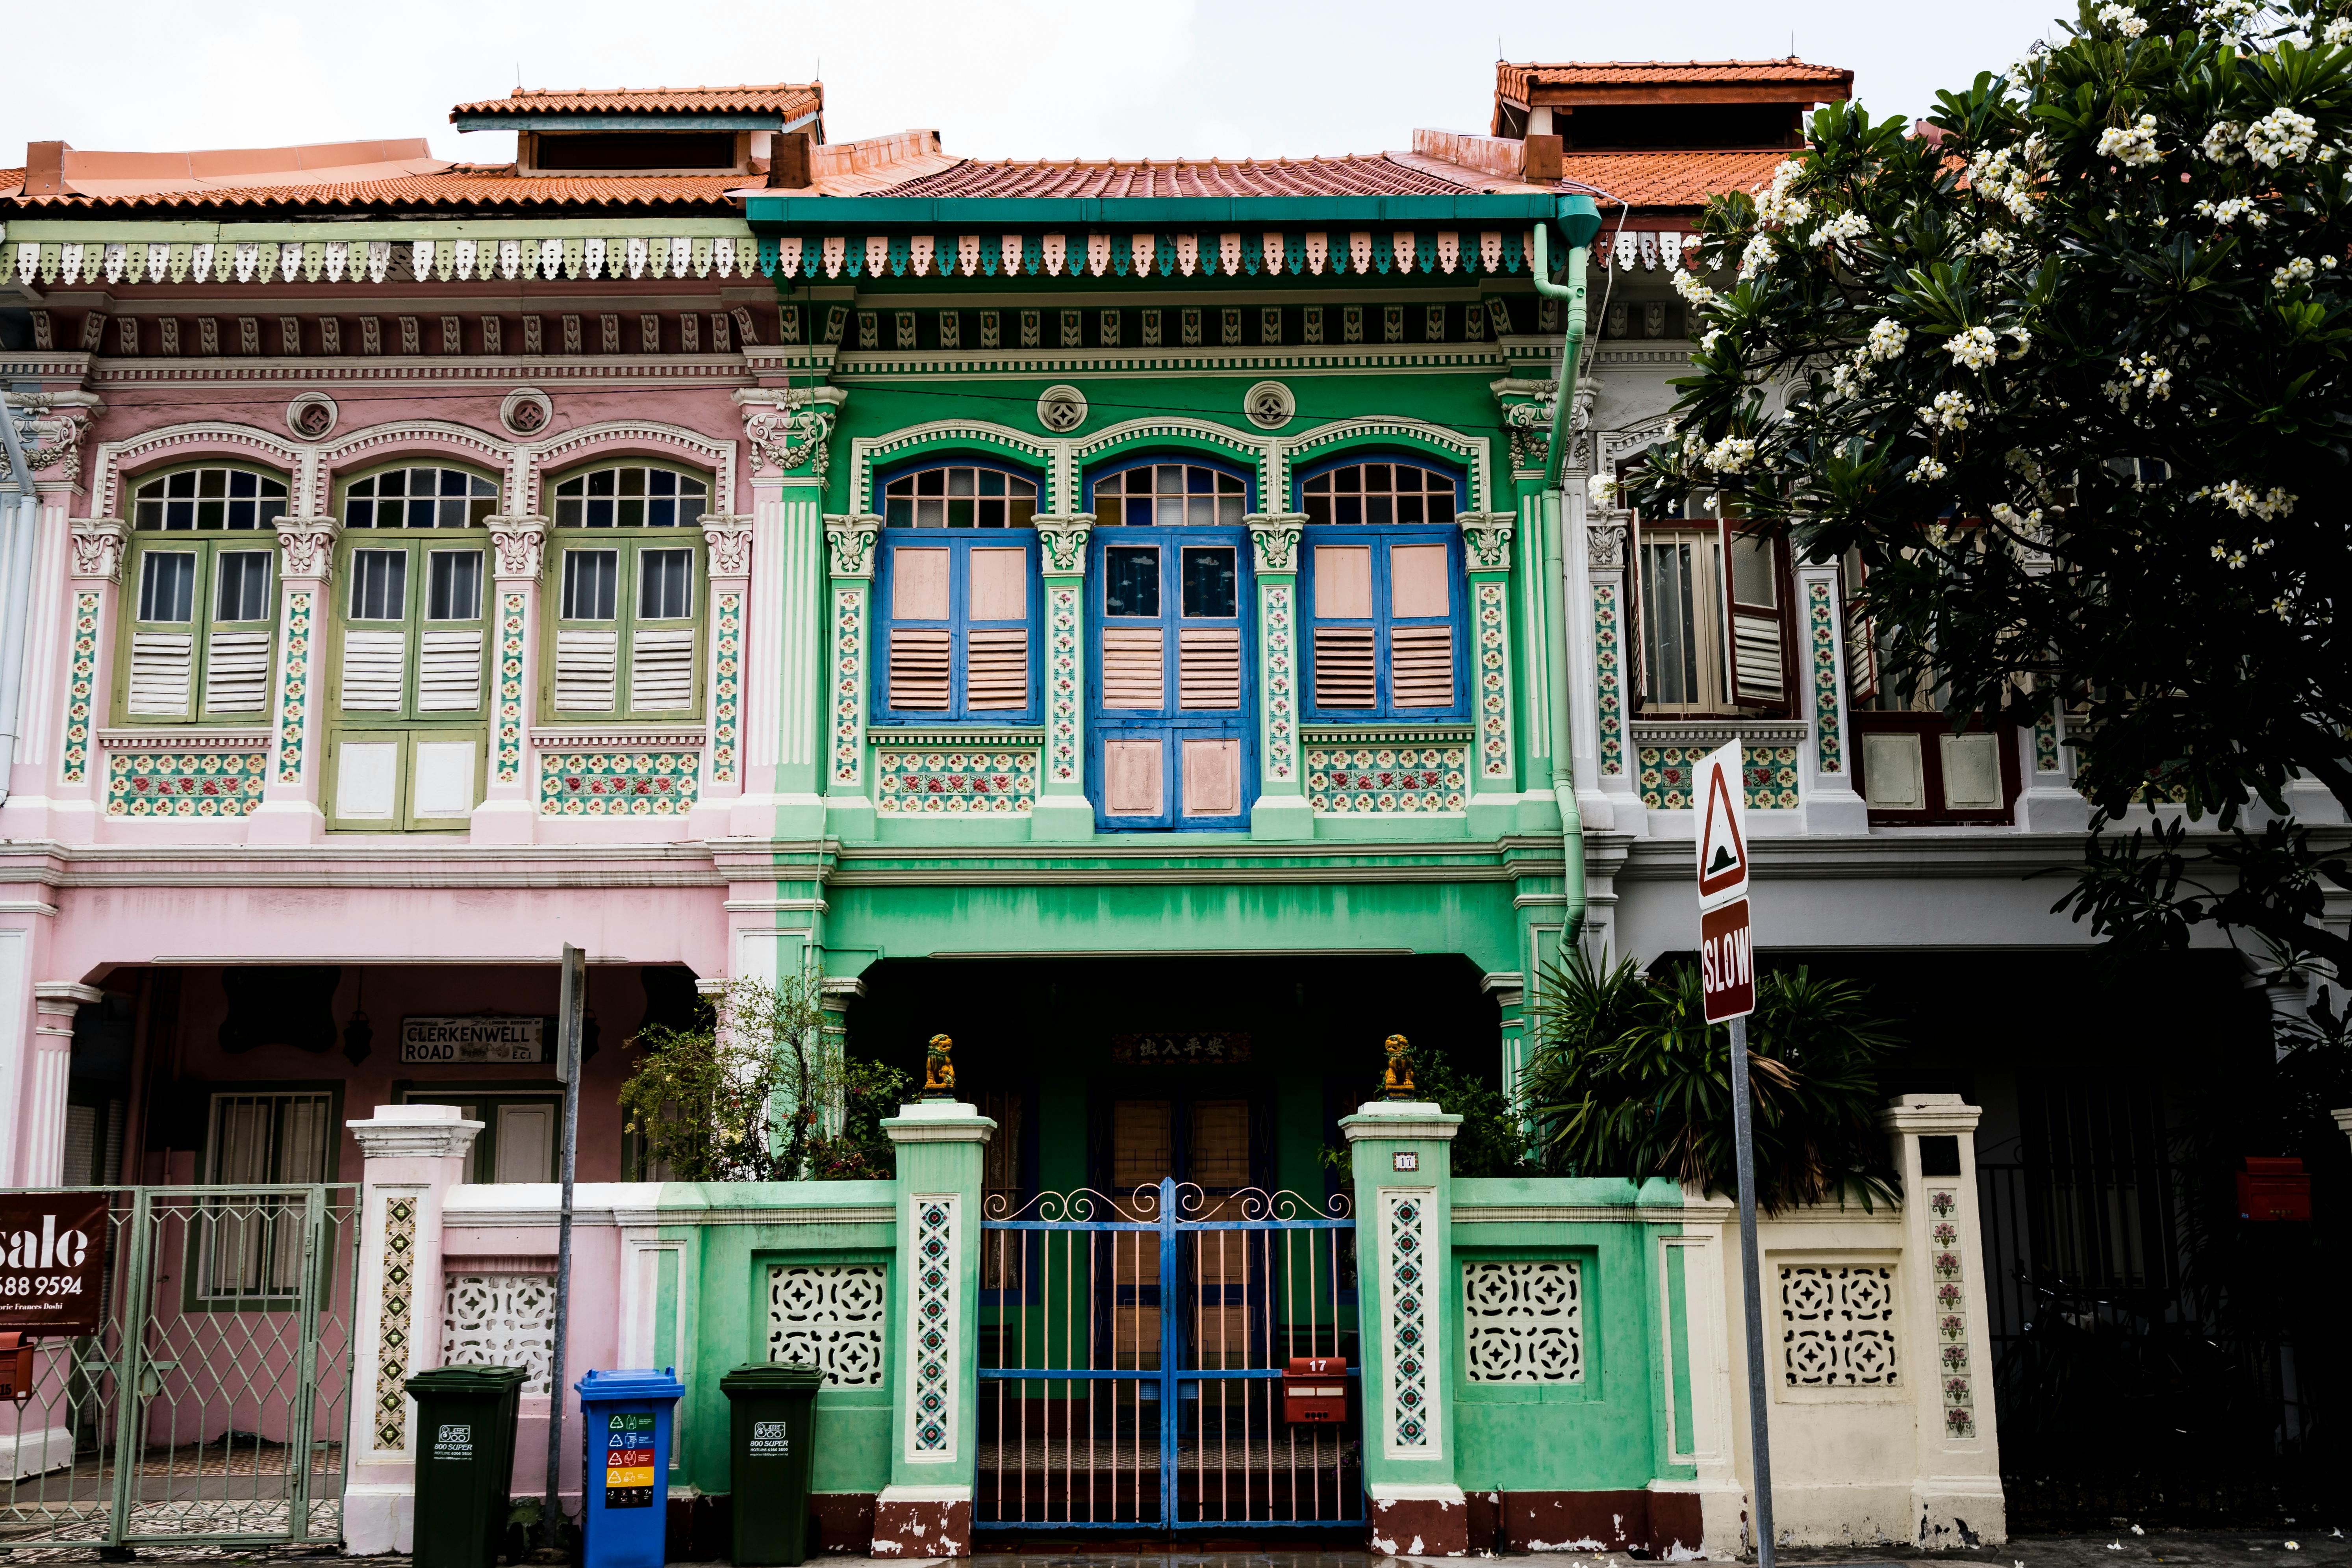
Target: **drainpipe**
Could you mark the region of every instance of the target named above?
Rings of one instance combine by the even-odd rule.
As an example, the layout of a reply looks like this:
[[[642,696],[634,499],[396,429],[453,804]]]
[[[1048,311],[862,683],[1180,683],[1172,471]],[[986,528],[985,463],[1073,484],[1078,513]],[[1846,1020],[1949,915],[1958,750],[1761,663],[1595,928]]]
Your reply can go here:
[[[37,493],[13,410],[6,406],[5,394],[0,394],[0,440],[18,491],[16,506],[5,512],[5,532],[0,532],[0,804],[7,799],[20,725],[21,691],[34,552],[37,540]]]
[[[1587,271],[1591,245],[1601,227],[1597,206],[1589,195],[1559,197],[1558,220],[1568,248],[1565,284],[1553,280],[1549,259],[1549,224],[1538,222],[1534,228],[1531,274],[1538,294],[1564,301],[1563,344],[1539,509],[1543,514],[1542,555],[1546,575],[1545,642],[1549,676],[1552,786],[1563,826],[1563,942],[1576,941],[1587,907],[1579,815],[1576,797],[1565,597],[1569,583],[1565,536],[1570,507],[1559,484],[1587,323]]]

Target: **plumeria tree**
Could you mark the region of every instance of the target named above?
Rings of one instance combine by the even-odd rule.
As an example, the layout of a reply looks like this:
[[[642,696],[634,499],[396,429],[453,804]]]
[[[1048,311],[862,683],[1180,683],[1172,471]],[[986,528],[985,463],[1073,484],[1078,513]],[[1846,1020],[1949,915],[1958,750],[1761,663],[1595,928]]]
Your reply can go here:
[[[1706,489],[1816,559],[1849,558],[1889,678],[1961,718],[2023,726],[2063,703],[2094,818],[2086,867],[2065,903],[2111,939],[2177,946],[2200,921],[2253,934],[2284,963],[2320,960],[2352,974],[2352,946],[2317,923],[2324,889],[2347,879],[2288,808],[2294,780],[2315,781],[2352,811],[2352,675],[2336,615],[2352,565],[2352,289],[2346,276],[2352,187],[2352,3],[2084,4],[2063,40],[1940,100],[1920,126],[1840,104],[1816,112],[1806,145],[1759,192],[1718,197],[1704,215],[1697,268],[1676,276],[1700,343],[1671,435],[1628,479],[1641,507]],[[2204,835],[2134,810],[2152,800],[2181,802]]]

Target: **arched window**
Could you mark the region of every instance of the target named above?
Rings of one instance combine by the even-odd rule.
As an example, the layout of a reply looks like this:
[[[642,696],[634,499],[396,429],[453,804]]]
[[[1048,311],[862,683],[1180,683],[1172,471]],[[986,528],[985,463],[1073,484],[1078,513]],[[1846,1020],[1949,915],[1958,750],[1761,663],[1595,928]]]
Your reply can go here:
[[[488,640],[492,611],[487,519],[498,509],[499,483],[490,473],[441,463],[410,461],[342,478],[337,498],[345,530],[338,542],[339,565],[330,594],[336,612],[329,647],[331,668],[328,776],[322,796],[331,827],[367,831],[462,831],[482,793],[489,701]]]
[[[707,475],[635,459],[595,464],[554,481],[555,637],[544,639],[543,709],[555,722],[635,719],[680,721],[700,710],[703,615],[701,522],[710,492]]]
[[[456,528],[479,526],[496,510],[498,488],[490,479],[454,468],[415,467],[389,469],[347,483],[342,518],[347,528],[398,529]]]
[[[1311,525],[1379,526],[1452,523],[1455,515],[1459,480],[1451,474],[1413,462],[1349,462],[1310,476],[1301,485],[1303,509]]]
[[[1106,525],[1209,526],[1242,526],[1247,509],[1248,483],[1237,474],[1202,464],[1160,461],[1141,464],[1093,478],[1090,488],[1097,522]]]
[[[1308,520],[1300,586],[1308,621],[1308,714],[1317,718],[1438,721],[1467,716],[1464,655],[1462,543],[1455,520],[1461,483],[1457,475],[1421,462],[1350,459],[1304,475],[1298,489]]]
[[[255,468],[213,463],[184,467],[142,479],[131,489],[132,542],[128,566],[133,596],[114,707],[126,722],[140,723],[265,721],[274,668],[277,621],[274,522],[288,511],[288,486],[281,477]]]
[[[708,507],[708,482],[694,474],[647,463],[626,462],[597,465],[556,482],[554,521],[557,529],[585,528],[694,527]]]
[[[887,479],[884,488],[884,517],[886,527],[1003,529],[1032,527],[1039,488],[1034,479],[1008,469],[979,464],[941,464],[900,473]]]
[[[879,722],[1034,722],[1039,715],[1035,513],[1040,481],[1034,476],[978,462],[947,462],[893,475],[883,484],[885,529],[876,587],[884,656],[877,661],[874,709]]]

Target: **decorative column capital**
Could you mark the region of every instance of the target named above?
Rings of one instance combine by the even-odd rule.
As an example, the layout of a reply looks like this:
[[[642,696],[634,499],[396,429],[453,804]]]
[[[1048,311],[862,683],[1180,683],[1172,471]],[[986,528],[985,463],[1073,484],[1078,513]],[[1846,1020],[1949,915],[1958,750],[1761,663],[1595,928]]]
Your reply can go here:
[[[1468,512],[1456,517],[1463,531],[1468,569],[1472,572],[1507,572],[1511,564],[1511,542],[1516,532],[1517,512],[1508,511],[1483,513]]]
[[[378,1106],[372,1120],[349,1120],[345,1125],[361,1146],[365,1160],[461,1158],[467,1154],[485,1122],[462,1118],[456,1107],[418,1105]]]
[[[324,583],[331,574],[333,546],[342,529],[340,521],[331,517],[280,517],[274,525],[282,555],[281,579]]]
[[[744,418],[745,438],[750,447],[750,466],[753,476],[793,476],[797,469],[821,485],[828,478],[830,441],[846,391],[828,386],[813,388],[741,389],[734,395]]]
[[[76,579],[92,579],[119,584],[121,563],[131,530],[123,521],[112,518],[74,519],[68,531],[72,559],[69,575]]]
[[[1305,513],[1260,513],[1244,517],[1255,549],[1256,568],[1259,573],[1287,573],[1297,571],[1297,546],[1308,520]]]
[[[1625,547],[1630,513],[1612,510],[1589,519],[1584,529],[1588,568],[1596,571],[1617,571],[1626,568]]]
[[[538,581],[545,567],[545,545],[550,520],[541,515],[494,515],[485,519],[498,559],[494,580],[504,583]]]
[[[1097,518],[1090,512],[1066,514],[1038,514],[1034,520],[1043,550],[1045,572],[1051,574],[1082,574],[1085,571],[1086,551]]]
[[[753,518],[749,515],[706,514],[703,520],[703,536],[709,552],[709,572],[713,579],[747,577],[750,574],[753,538]]]
[[[874,514],[836,514],[824,517],[831,574],[835,578],[872,579],[876,564],[876,546],[884,519]]]

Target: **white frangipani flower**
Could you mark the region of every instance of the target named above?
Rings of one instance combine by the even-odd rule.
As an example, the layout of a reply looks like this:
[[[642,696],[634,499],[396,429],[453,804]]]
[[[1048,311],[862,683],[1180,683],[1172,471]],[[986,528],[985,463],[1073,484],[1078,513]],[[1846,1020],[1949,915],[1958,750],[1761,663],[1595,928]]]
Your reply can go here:
[[[1952,335],[1945,345],[1957,363],[1973,370],[1980,370],[1992,363],[1997,356],[1997,341],[1990,327],[1979,325]]]
[[[2288,161],[2305,161],[2316,139],[2317,128],[2315,119],[2281,106],[2254,123],[2246,132],[2245,144],[2249,155],[2257,163],[2273,169]]]
[[[1879,360],[1895,359],[1902,353],[1907,342],[1908,331],[1889,318],[1882,318],[1871,328],[1866,343],[1867,352],[1872,358]]]
[[[2159,162],[2162,154],[2156,145],[2157,123],[2154,115],[2143,113],[2131,127],[2110,127],[2101,132],[2095,150],[2099,156],[2111,157],[2127,167],[2142,167]]]

